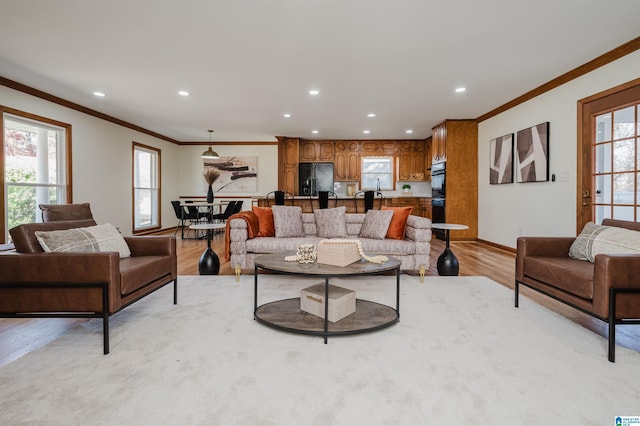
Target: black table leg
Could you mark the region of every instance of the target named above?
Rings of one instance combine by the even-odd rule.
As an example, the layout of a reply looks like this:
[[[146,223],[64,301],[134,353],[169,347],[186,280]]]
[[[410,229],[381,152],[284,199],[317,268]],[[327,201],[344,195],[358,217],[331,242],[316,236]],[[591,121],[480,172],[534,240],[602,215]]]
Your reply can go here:
[[[446,247],[442,254],[438,257],[437,266],[438,274],[442,276],[457,276],[459,271],[459,264],[457,259],[453,252],[450,249],[450,231],[445,229],[446,241]]]

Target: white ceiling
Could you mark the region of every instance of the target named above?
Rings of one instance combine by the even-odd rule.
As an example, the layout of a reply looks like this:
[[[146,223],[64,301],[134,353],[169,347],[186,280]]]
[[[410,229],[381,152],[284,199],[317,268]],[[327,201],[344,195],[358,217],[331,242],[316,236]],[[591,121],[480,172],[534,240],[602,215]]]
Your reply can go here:
[[[301,0],[109,0],[1,0],[0,5],[0,75],[181,141],[208,141],[208,129],[215,129],[213,141],[274,141],[276,136],[330,139],[375,139],[424,138],[431,134],[431,127],[444,119],[475,118],[552,79],[639,36],[640,0]],[[457,86],[467,86],[464,94],[453,93]],[[91,94],[98,89],[107,95],[99,99]],[[192,94],[185,98],[178,95],[178,90],[187,90]],[[314,87],[321,92],[314,98],[307,93]],[[366,118],[369,112],[376,112],[376,118]],[[282,118],[286,111],[294,117]]]

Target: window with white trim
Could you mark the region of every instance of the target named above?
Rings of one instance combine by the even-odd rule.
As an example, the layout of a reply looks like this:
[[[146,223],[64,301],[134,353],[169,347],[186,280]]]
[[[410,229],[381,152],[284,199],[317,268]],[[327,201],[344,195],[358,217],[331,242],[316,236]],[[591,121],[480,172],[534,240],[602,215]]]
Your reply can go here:
[[[392,156],[368,156],[366,157],[362,157],[361,170],[361,189],[366,190],[393,190],[394,180],[393,182],[394,170],[393,165],[394,161]]]
[[[10,241],[8,230],[22,223],[42,222],[42,216],[38,204],[62,204],[70,202],[70,178],[67,166],[70,147],[70,125],[30,114],[12,110],[11,114],[5,111],[2,116],[4,133],[3,141],[2,197],[4,204],[4,210],[2,240],[6,242]]]
[[[133,232],[140,232],[160,228],[160,170],[161,150],[133,142],[133,215],[134,219],[133,224]]]

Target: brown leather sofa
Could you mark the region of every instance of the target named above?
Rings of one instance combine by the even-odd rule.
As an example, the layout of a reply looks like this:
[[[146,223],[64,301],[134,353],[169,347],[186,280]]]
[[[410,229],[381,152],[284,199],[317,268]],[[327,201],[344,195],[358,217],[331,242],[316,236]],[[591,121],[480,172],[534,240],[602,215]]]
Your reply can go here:
[[[597,254],[594,263],[569,257],[569,251],[575,237],[519,237],[517,241],[516,273],[515,278],[515,307],[518,307],[519,289],[520,283],[608,323],[609,327],[609,339],[608,358],[610,362],[615,362],[615,324],[640,324],[640,255],[613,255]],[[605,219],[603,225],[620,227],[640,231],[640,223],[617,220]]]
[[[121,259],[117,252],[84,253],[44,253],[35,236],[36,231],[62,230],[96,225],[93,219],[80,220],[25,224],[13,228],[9,231],[17,251],[0,255],[0,317],[11,318],[46,317],[82,317],[103,318],[104,354],[109,354],[109,316],[165,285],[174,282],[173,303],[177,304],[177,266],[176,239],[171,237],[142,236],[124,237],[131,252],[131,257]]]

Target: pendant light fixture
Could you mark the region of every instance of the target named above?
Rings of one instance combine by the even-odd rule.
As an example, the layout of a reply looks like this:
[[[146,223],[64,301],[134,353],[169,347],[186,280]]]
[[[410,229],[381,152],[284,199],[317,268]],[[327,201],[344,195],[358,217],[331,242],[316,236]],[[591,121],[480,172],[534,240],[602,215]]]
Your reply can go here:
[[[214,130],[208,130],[209,134],[209,143],[210,145],[208,149],[202,153],[201,158],[206,159],[219,159],[219,154],[218,156],[217,152],[213,151],[211,147],[211,134],[212,134]]]

